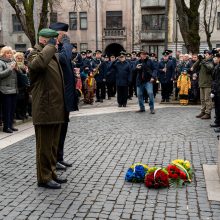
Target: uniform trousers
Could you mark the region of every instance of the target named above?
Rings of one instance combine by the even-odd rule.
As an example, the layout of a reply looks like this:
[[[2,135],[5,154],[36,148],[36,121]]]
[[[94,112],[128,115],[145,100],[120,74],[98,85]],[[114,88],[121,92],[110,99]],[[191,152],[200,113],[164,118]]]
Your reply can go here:
[[[119,105],[125,105],[127,104],[128,92],[128,86],[117,86],[117,100]]]
[[[59,141],[57,152],[57,161],[60,162],[64,160],[64,145],[67,132],[68,128],[69,116],[70,113],[69,112],[65,112],[65,123],[61,124],[60,138]]]
[[[56,172],[57,152],[60,137],[61,125],[62,124],[50,124],[44,125],[46,124],[42,125],[35,125],[36,145],[36,157],[37,175],[37,179],[38,183],[46,183],[52,180],[57,178]]]
[[[105,99],[105,95],[106,91],[105,86],[105,82],[97,82],[96,85],[96,99],[99,101],[103,99]]]

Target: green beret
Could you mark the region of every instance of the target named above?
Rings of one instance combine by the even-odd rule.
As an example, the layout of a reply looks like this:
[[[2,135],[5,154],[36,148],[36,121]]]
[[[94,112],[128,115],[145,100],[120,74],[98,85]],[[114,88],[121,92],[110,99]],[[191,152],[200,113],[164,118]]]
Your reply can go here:
[[[38,35],[46,38],[50,38],[53,37],[53,38],[58,36],[60,34],[56,31],[48,28],[43,28],[45,29],[41,29],[38,34]]]

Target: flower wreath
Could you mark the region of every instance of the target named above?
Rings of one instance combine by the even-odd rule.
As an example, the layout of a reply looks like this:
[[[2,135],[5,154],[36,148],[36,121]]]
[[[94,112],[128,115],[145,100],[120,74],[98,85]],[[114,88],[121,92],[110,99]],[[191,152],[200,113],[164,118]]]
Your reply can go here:
[[[179,187],[180,187],[185,184],[183,183],[190,182],[191,182],[192,177],[192,173],[193,173],[191,165],[189,161],[185,160],[185,161],[181,159],[175,159],[177,160],[173,160],[167,167],[167,170],[169,174],[170,185],[172,186]]]
[[[145,164],[140,163],[136,163],[134,164],[128,169],[126,174],[125,176],[125,180],[129,182],[144,182],[144,179],[149,167]]]
[[[155,189],[163,187],[169,187],[169,176],[167,170],[164,168],[152,167],[154,168],[149,168],[149,169],[146,175],[145,179],[145,183],[146,187],[151,188],[155,188]]]
[[[125,176],[125,180],[129,182],[144,182],[146,186],[146,187],[151,188],[156,188],[154,189],[165,187],[173,186],[180,187],[186,183],[192,181],[193,171],[192,167],[189,161],[181,159],[176,159],[171,162],[166,168],[162,168],[156,167],[149,168],[146,164],[138,163],[133,164],[127,171],[126,175]]]

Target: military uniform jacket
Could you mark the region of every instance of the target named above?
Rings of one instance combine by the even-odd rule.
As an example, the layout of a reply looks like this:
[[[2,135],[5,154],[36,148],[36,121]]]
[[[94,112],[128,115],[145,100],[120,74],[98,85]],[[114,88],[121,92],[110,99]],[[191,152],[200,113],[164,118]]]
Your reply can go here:
[[[43,48],[38,44],[28,57],[28,65],[30,73],[31,86],[32,102],[32,111],[33,123],[34,125],[51,124],[58,124],[64,122],[64,87],[62,70],[57,57],[55,56],[56,50],[55,46],[51,45],[47,45]]]
[[[120,61],[116,61],[112,63],[112,68],[114,69],[116,76],[116,85],[119,86],[128,86],[131,82],[131,77],[132,77],[131,73],[131,69],[130,64],[126,61],[122,62]]]
[[[163,59],[159,62],[158,69],[158,77],[160,82],[163,83],[167,83],[172,82],[170,81],[174,78],[175,74],[175,68],[172,61],[170,60],[169,59],[166,63]],[[164,68],[166,68],[166,72],[163,71]]]

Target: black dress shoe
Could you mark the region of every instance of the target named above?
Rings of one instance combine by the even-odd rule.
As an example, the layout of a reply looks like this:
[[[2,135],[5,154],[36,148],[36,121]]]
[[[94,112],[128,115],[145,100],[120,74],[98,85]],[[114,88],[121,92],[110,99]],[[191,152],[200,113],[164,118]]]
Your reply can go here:
[[[220,133],[220,127],[216,128],[213,130],[217,133]]]
[[[72,167],[72,164],[65,161],[60,161],[58,162],[66,167]]]
[[[50,181],[46,183],[38,183],[38,187],[42,187],[52,189],[60,189],[61,187],[61,185],[57,182],[56,182],[53,180]]]
[[[60,184],[68,182],[67,181],[67,179],[66,178],[56,177],[58,178],[54,179],[54,181]]]
[[[18,131],[18,129],[13,127],[10,129],[13,131]]]
[[[3,132],[8,133],[14,133],[12,132],[14,131],[9,128],[3,128]]]
[[[211,127],[215,128],[220,127],[220,125],[218,124],[210,124],[210,128]]]
[[[58,170],[62,170],[66,171],[66,166],[65,166],[62,164],[58,162],[56,164],[56,169]]]
[[[123,106],[119,104],[118,107],[122,107]]]

